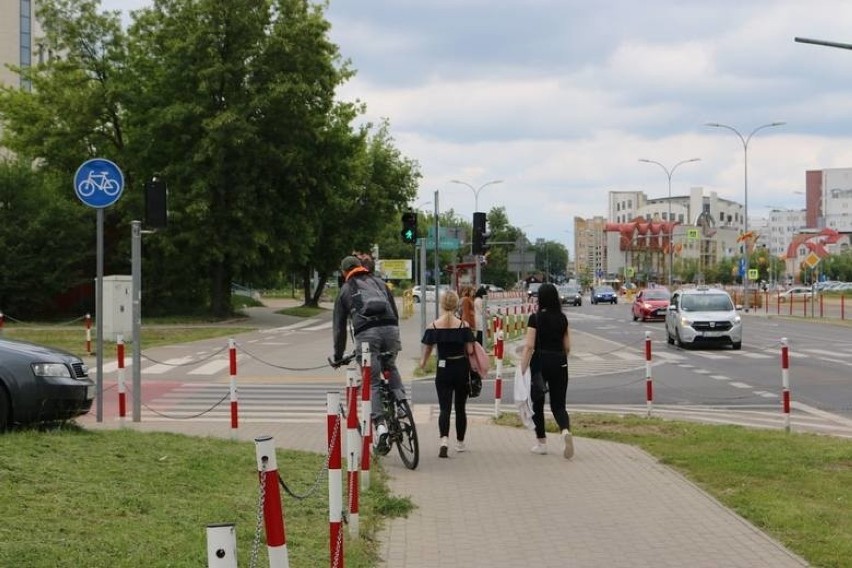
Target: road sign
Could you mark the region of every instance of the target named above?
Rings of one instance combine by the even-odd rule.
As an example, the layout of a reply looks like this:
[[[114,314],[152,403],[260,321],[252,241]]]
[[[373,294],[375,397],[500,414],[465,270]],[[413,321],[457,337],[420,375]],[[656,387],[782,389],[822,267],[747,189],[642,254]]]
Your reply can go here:
[[[378,263],[377,270],[388,279],[412,279],[412,263],[411,259],[381,259]]]
[[[810,269],[814,269],[820,261],[820,259],[813,251],[805,258],[804,262]]]
[[[439,240],[439,250],[458,250],[461,246],[459,239],[441,237]],[[425,244],[427,250],[434,249],[435,245],[434,238],[429,237],[425,239],[417,239],[421,242]]]
[[[739,262],[739,268],[738,272],[740,277],[744,277],[745,275],[745,259],[741,258]]]
[[[687,230],[687,236],[688,240],[692,241],[697,240],[700,238],[700,234],[699,229],[695,228],[691,228]]]
[[[752,281],[756,281],[759,278],[758,269],[749,269],[748,272],[748,279]]]
[[[115,203],[120,197],[124,187],[124,179],[123,174],[119,167],[111,161],[101,158],[93,158],[80,165],[74,177],[74,187],[76,195],[84,204],[97,209],[105,208]]]

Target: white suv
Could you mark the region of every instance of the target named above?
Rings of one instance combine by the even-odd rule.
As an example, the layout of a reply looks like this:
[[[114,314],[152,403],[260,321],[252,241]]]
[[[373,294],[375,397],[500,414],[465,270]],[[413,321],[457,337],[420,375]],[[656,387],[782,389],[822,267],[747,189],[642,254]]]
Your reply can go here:
[[[741,349],[742,341],[742,320],[730,296],[726,291],[714,288],[699,287],[694,289],[684,289],[676,291],[672,296],[666,315],[666,331],[668,343],[680,346],[700,344],[730,344],[735,351]]]

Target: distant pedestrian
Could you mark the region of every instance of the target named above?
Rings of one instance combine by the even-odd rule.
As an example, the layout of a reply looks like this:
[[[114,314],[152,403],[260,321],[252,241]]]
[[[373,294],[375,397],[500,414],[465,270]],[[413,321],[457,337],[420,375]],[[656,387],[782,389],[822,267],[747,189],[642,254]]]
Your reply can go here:
[[[551,412],[560,429],[564,444],[563,455],[567,459],[574,455],[573,440],[570,430],[570,420],[566,407],[566,396],[568,380],[567,357],[570,351],[570,338],[567,319],[561,308],[561,303],[557,289],[553,284],[543,283],[538,291],[538,311],[529,316],[523,354],[521,361],[521,372],[530,369],[532,374],[541,370],[549,395]],[[531,452],[538,454],[547,454],[544,409],[544,396],[533,399],[533,419],[537,441]]]
[[[448,443],[451,412],[455,409],[456,452],[466,452],[465,439],[467,425],[466,404],[468,396],[468,385],[470,369],[468,353],[473,351],[473,343],[475,339],[468,324],[455,315],[459,305],[459,295],[454,291],[450,290],[442,294],[440,301],[442,313],[425,331],[422,340],[424,347],[419,367],[423,369],[432,353],[433,347],[437,347],[437,362],[435,382],[440,411],[438,421],[440,440],[439,458],[448,458]]]
[[[476,329],[474,299],[472,286],[466,285],[461,288],[460,297],[460,311],[461,319],[465,321],[474,333]]]
[[[484,332],[486,324],[486,318],[484,312],[484,299],[487,295],[487,289],[485,286],[481,286],[475,293],[474,304],[474,312],[475,318],[474,333],[477,340],[480,345],[484,345]]]

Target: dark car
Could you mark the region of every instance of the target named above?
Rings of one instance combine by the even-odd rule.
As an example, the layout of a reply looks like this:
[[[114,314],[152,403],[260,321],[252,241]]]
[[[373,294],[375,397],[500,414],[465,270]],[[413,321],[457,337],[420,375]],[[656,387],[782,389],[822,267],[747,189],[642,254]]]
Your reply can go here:
[[[0,432],[12,425],[21,425],[70,419],[87,413],[91,408],[95,393],[95,385],[88,375],[88,367],[81,359],[67,352],[45,346],[19,341],[0,339]]]
[[[640,319],[643,321],[654,319],[665,320],[666,315],[670,300],[671,295],[667,289],[663,288],[654,288],[642,290],[636,295],[632,308],[632,312],[633,322]]]
[[[582,295],[579,287],[568,285],[562,285],[557,287],[562,305],[582,306]]]
[[[617,304],[617,295],[614,289],[608,285],[600,286],[594,288],[591,295],[591,303],[594,304],[604,303]]]

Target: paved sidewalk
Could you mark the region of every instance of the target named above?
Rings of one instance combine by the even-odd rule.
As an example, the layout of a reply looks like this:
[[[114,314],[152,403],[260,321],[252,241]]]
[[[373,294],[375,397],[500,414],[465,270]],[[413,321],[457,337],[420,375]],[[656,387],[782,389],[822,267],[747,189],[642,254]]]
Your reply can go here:
[[[438,459],[437,409],[432,405],[414,405],[421,446],[421,464],[415,472],[405,469],[395,452],[383,459],[393,493],[411,498],[417,507],[407,518],[391,519],[379,536],[383,566],[416,568],[459,567],[514,568],[527,565],[547,567],[663,567],[795,567],[807,564],[675,472],[633,446],[577,437],[575,458],[565,461],[558,436],[550,437],[548,456],[530,454],[534,434],[522,429],[497,426],[482,418],[471,420],[467,437],[468,453],[455,453],[451,447],[450,459]],[[326,452],[325,421],[314,424],[241,424],[236,437],[249,441],[260,435],[272,435],[280,448]],[[131,423],[126,427],[146,431],[156,430],[204,436],[231,437],[229,424],[194,421]],[[87,429],[119,428],[115,419],[100,424],[84,419]]]

